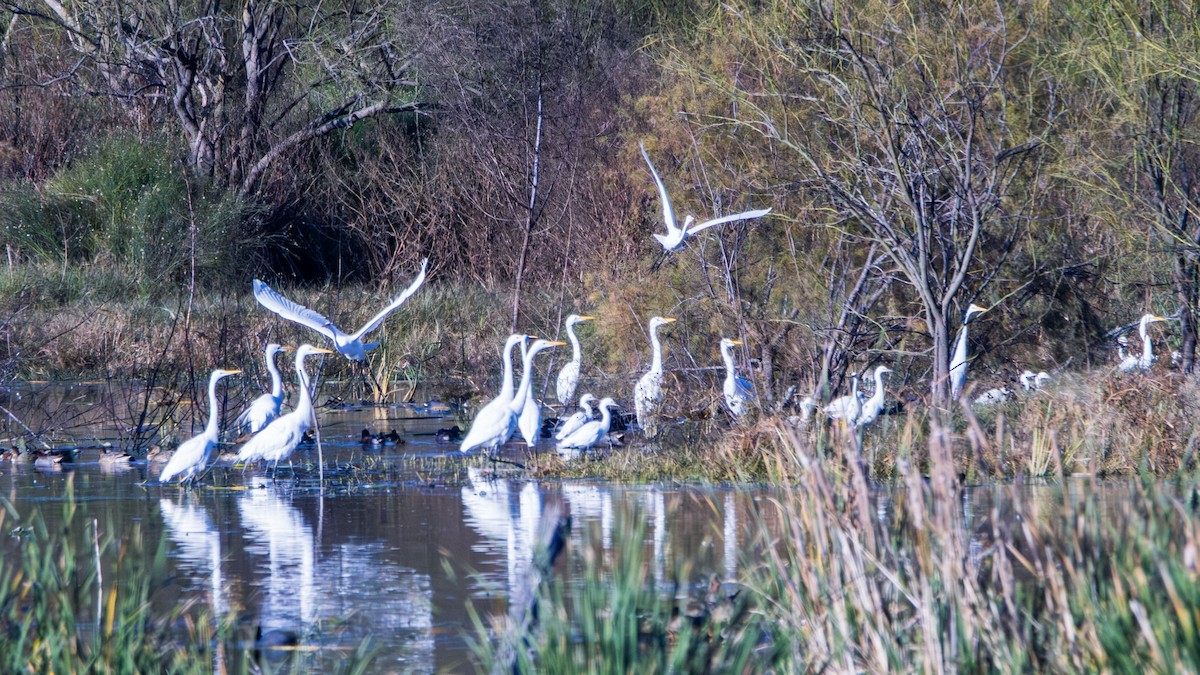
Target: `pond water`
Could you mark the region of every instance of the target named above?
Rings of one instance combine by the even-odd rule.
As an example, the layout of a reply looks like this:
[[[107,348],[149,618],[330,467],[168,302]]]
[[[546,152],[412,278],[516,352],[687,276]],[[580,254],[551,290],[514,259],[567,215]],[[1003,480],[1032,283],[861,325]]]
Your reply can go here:
[[[68,437],[82,449],[74,460],[50,467],[0,461],[0,492],[23,516],[36,508],[54,531],[70,488],[84,521],[120,531],[136,523],[150,543],[166,536],[178,594],[222,615],[233,610],[254,630],[288,632],[336,657],[370,636],[379,650],[374,672],[468,671],[469,602],[483,616],[506,611],[506,601],[524,581],[543,513],[555,508],[572,518],[571,542],[555,573],[568,574],[586,545],[611,553],[615,530],[637,524],[645,530],[646,555],[656,580],[666,586],[676,565],[686,563],[698,584],[715,574],[728,581],[737,574],[743,520],[760,491],[657,485],[634,486],[533,480],[501,464],[496,472],[482,460],[464,463],[455,443],[437,442],[436,429],[454,426],[454,418],[443,406],[401,405],[320,410],[319,418],[327,486],[322,490],[311,465],[270,478],[261,470],[218,467],[193,490],[153,482],[162,465],[107,466],[98,462],[103,443],[120,449],[122,428],[130,426],[105,417],[113,407],[102,387],[30,387],[0,394],[0,403],[27,424],[54,428],[58,446]],[[403,444],[370,445],[359,441],[364,427],[374,433],[397,429]],[[0,555],[14,555],[20,538],[2,537]],[[298,461],[315,459],[315,446],[298,450]]]
[[[463,462],[455,443],[438,442],[435,431],[456,424],[452,413],[441,404],[323,409],[319,414],[326,481],[322,490],[312,464],[315,446],[297,451],[308,466],[270,478],[260,469],[215,468],[195,489],[155,484],[161,465],[106,466],[98,461],[102,444],[122,447],[133,425],[119,414],[106,387],[29,386],[0,392],[0,404],[36,431],[52,428],[59,443],[69,438],[83,449],[75,460],[51,467],[0,462],[0,493],[23,515],[37,509],[52,527],[71,488],[84,520],[121,533],[136,523],[150,543],[166,537],[172,577],[171,600],[190,599],[220,615],[235,611],[249,631],[295,635],[313,651],[301,670],[323,671],[368,636],[379,650],[371,672],[469,671],[469,603],[483,616],[506,612],[506,602],[524,582],[543,515],[556,510],[572,516],[571,540],[555,571],[571,582],[584,550],[612,551],[617,532],[641,527],[645,555],[660,589],[682,578],[677,594],[695,593],[713,577],[730,582],[748,557],[745,551],[761,503],[774,495],[770,488],[616,484],[537,480],[512,469],[494,474],[483,461]],[[964,525],[985,534],[987,516],[1001,512],[1008,486],[966,489],[963,503]],[[358,441],[364,427],[374,433],[396,429],[404,443],[373,445]],[[15,555],[19,537],[0,536],[0,556]],[[1031,494],[1059,503],[1065,492],[1027,487]],[[887,490],[877,499],[879,518],[888,517]],[[1065,491],[1068,498],[1091,488],[1081,480]],[[11,418],[3,427],[7,438],[21,433]]]

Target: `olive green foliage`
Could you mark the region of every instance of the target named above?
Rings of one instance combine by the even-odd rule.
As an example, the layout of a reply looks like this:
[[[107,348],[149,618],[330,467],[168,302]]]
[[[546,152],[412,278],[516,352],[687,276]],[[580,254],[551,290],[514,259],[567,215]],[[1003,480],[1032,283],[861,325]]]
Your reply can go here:
[[[181,288],[194,276],[202,285],[236,276],[234,265],[253,259],[258,249],[252,238],[257,208],[182,172],[172,145],[158,140],[119,136],[98,143],[89,153],[69,165],[39,188],[13,183],[0,190],[0,241],[6,248],[10,262],[59,270],[63,282],[84,267],[95,267],[123,277],[141,295],[154,299]]]

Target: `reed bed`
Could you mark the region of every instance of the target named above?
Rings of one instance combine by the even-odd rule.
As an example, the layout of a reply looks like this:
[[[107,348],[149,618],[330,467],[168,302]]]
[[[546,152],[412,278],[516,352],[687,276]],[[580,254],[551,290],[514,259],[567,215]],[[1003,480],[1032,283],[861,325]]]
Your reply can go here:
[[[1015,483],[1006,502],[970,522],[965,521],[959,456],[969,455],[967,443],[938,428],[927,435],[923,453],[907,447],[896,460],[893,489],[880,491],[867,480],[864,459],[850,446],[818,446],[789,426],[777,425],[778,448],[763,459],[784,486],[773,498],[756,501],[749,552],[733,588],[709,586],[678,568],[666,586],[657,584],[644,557],[644,533],[637,525],[621,530],[612,557],[584,551],[583,582],[566,586],[561,579],[543,583],[538,592],[541,625],[527,638],[526,672],[544,669],[583,672],[1016,672],[1020,671],[1095,672],[1196,671],[1200,666],[1200,539],[1200,491],[1191,483],[1134,480],[1126,499],[1107,500],[1091,478],[1073,479],[1071,490],[1046,488],[1036,503]],[[495,672],[495,652],[487,638],[505,628],[502,621],[477,634],[478,669]]]

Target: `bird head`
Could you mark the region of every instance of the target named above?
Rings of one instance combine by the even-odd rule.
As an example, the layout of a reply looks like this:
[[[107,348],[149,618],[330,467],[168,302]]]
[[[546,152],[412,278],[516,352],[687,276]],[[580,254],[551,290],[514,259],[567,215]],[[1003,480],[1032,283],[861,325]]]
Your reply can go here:
[[[677,319],[672,317],[666,317],[656,316],[651,319],[649,324],[651,329],[654,329],[662,325],[668,324],[677,321]]]
[[[876,375],[879,376],[886,373],[891,373],[895,371],[883,365],[881,365],[876,368]]]
[[[242,372],[240,369],[218,369],[214,371],[214,375],[219,379],[227,376],[234,375],[238,374]]]
[[[581,408],[586,404],[592,403],[596,401],[596,397],[589,393],[586,393],[581,396],[580,401]]]
[[[966,311],[964,319],[964,323],[968,322],[974,315],[983,313],[991,309],[973,303],[969,305]]]
[[[569,325],[574,325],[583,322],[590,321],[595,319],[595,317],[588,315],[578,315],[572,314],[567,318],[566,323]]]

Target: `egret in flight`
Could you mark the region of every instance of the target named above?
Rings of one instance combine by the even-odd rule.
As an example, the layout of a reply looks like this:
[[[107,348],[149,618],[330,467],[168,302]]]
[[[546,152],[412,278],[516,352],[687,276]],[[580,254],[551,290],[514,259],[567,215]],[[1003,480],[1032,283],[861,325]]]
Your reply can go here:
[[[687,237],[710,227],[734,221],[761,217],[770,213],[771,208],[748,211],[709,220],[693,225],[694,217],[690,214],[686,216],[682,228],[677,225],[672,205],[665,187],[659,175],[646,152],[643,144],[639,143],[643,157],[650,169],[658,189],[663,210],[663,215],[667,231],[667,235],[654,234],[655,239],[669,252],[678,249]]]
[[[608,433],[611,422],[611,408],[618,406],[611,397],[604,397],[598,405],[602,417],[598,420],[593,420],[586,423],[559,441],[556,448],[560,451],[569,450],[585,450],[595,445],[605,438]]]
[[[579,404],[581,409],[575,413],[564,422],[555,436],[556,440],[561,440],[566,437],[585,424],[592,420],[593,414],[591,403],[597,399],[590,393],[585,393],[580,398]]]
[[[732,351],[733,347],[743,345],[743,341],[724,338],[720,341],[720,348],[726,371],[726,375],[723,387],[724,398],[728,408],[734,417],[741,417],[747,410],[747,402],[754,399],[753,387],[749,381],[736,375],[734,360]]]
[[[574,330],[576,324],[595,319],[591,316],[571,314],[565,321],[566,334],[572,347],[572,359],[561,368],[556,381],[556,392],[558,401],[565,408],[574,399],[574,395],[579,379],[581,367],[581,346]]]
[[[965,382],[967,369],[968,341],[968,323],[974,315],[988,311],[988,309],[972,303],[965,312],[963,323],[957,336],[955,349],[950,363],[949,374],[951,382],[951,398],[957,400]]]
[[[263,394],[252,402],[238,417],[235,421],[235,427],[252,433],[257,433],[279,415],[281,405],[283,397],[283,389],[281,375],[275,363],[275,355],[281,351],[295,351],[294,347],[287,346],[271,343],[265,349],[265,362],[272,381],[271,391]]]
[[[237,462],[242,463],[264,460],[276,467],[281,460],[287,460],[297,447],[312,424],[314,412],[309,379],[304,366],[305,357],[315,354],[333,354],[332,350],[320,348],[305,344],[296,351],[295,366],[299,385],[299,397],[295,408],[292,412],[278,417],[255,435],[240,448],[237,454]]]
[[[1153,353],[1152,342],[1147,332],[1148,325],[1155,322],[1168,321],[1167,317],[1147,313],[1140,318],[1138,331],[1143,343],[1143,350],[1140,356],[1129,354],[1119,363],[1119,369],[1123,372],[1130,372],[1136,370],[1148,370],[1157,359]]]
[[[207,424],[203,432],[180,445],[159,476],[159,482],[166,483],[177,477],[182,482],[196,477],[203,471],[211,456],[218,439],[219,429],[219,406],[216,399],[216,388],[218,381],[227,376],[238,374],[240,370],[217,369],[211,372],[208,385],[209,415]]]
[[[365,343],[361,340],[369,333],[377,329],[388,315],[402,304],[419,289],[425,279],[428,258],[421,261],[420,271],[410,286],[392,300],[392,302],[353,334],[346,334],[325,317],[315,311],[287,299],[256,278],[253,282],[253,289],[255,297],[260,304],[284,318],[308,327],[324,335],[334,342],[336,350],[351,360],[360,361],[366,359],[366,352],[376,348],[379,342]]]
[[[676,318],[655,316],[651,319],[648,325],[652,350],[652,361],[650,370],[642,376],[636,385],[634,391],[635,412],[639,426],[649,435],[653,436],[656,431],[656,426],[653,422],[653,414],[662,398],[662,379],[663,375],[662,358],[662,347],[657,331],[660,326],[675,322]]]
[[[532,362],[537,353],[548,348],[565,345],[565,342],[540,339],[533,342],[523,356],[523,369],[521,381],[516,392],[509,396],[507,404],[502,403],[503,393],[477,413],[467,434],[460,447],[461,452],[467,452],[477,448],[486,448],[489,455],[494,456],[499,447],[509,439],[517,428],[518,416],[523,406],[529,389],[532,384]],[[527,336],[517,336],[519,342]],[[509,350],[506,346],[506,356]]]

